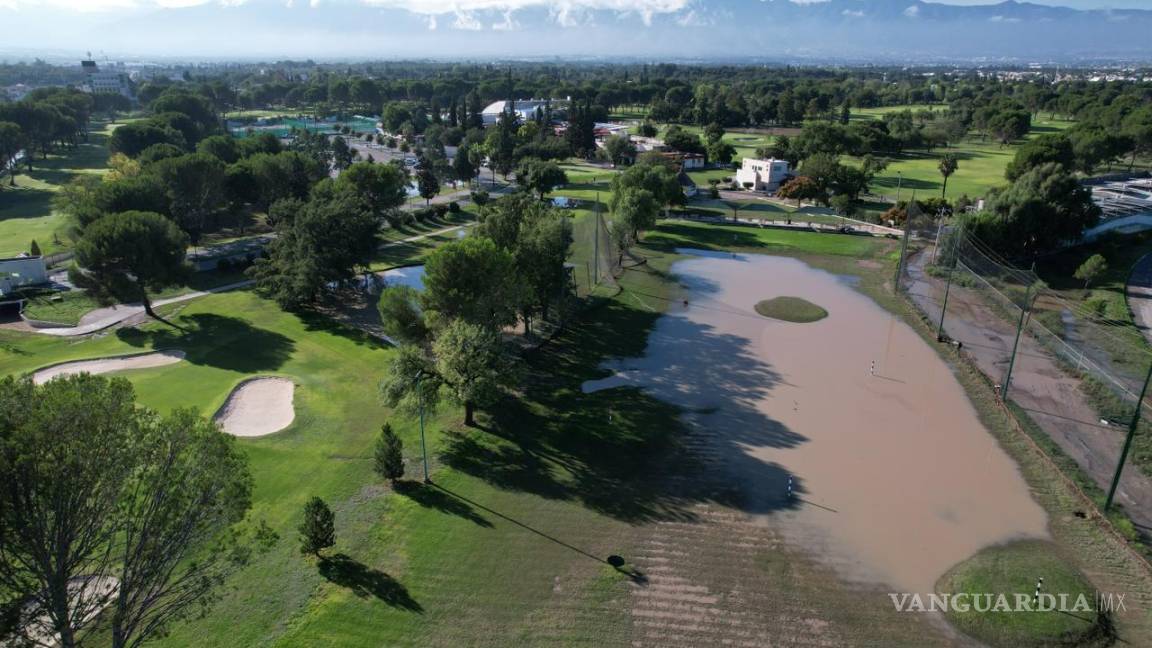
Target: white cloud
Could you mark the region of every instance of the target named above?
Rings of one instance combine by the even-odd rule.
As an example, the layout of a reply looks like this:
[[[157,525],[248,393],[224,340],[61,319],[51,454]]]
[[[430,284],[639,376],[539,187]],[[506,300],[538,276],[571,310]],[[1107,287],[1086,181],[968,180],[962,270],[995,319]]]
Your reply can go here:
[[[429,30],[437,30],[437,17],[434,15],[427,17],[427,25]]]
[[[507,12],[528,8],[543,7],[551,9],[554,14],[570,14],[580,10],[606,10],[624,13],[635,13],[642,16],[677,13],[689,7],[690,0],[562,0],[558,2],[554,0],[360,0],[366,4],[379,7],[404,9],[414,13],[427,15],[434,14],[439,15],[452,13],[491,10]]]
[[[452,25],[454,29],[473,31],[483,30],[483,26],[477,18],[469,11],[463,11],[457,10],[455,13],[455,20]]]
[[[690,9],[685,13],[678,15],[675,20],[681,27],[697,27],[706,26],[712,24],[711,20],[703,16],[694,9]]]
[[[920,9],[918,5],[913,5],[908,7],[903,11],[903,15],[907,17],[914,18],[919,17]]]
[[[490,26],[493,30],[502,31],[512,31],[520,28],[520,24],[513,16],[514,11],[510,10],[504,12],[502,21],[494,23]]]
[[[843,16],[849,17],[853,17],[857,18],[862,17],[866,14],[861,10],[853,10],[845,9],[841,12]]]

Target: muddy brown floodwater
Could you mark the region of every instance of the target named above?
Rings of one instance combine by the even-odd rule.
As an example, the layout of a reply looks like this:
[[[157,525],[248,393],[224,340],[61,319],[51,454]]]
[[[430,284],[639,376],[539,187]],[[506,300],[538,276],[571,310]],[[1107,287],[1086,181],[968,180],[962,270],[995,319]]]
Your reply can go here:
[[[904,591],[931,592],[937,579],[949,568],[988,545],[1018,538],[1047,536],[1045,511],[1034,501],[1018,469],[983,426],[947,364],[913,330],[854,289],[847,280],[789,258],[681,250],[694,256],[672,266],[685,289],[686,306],[677,300],[655,324],[644,357],[612,361],[613,376],[584,384],[585,392],[631,384],[686,410],[688,424],[706,429],[712,463],[728,473],[740,492],[740,507],[757,523],[773,526],[789,541],[834,567],[847,579],[886,584]],[[816,323],[796,324],[762,318],[752,309],[758,301],[786,295],[799,296],[827,309],[829,317]]]

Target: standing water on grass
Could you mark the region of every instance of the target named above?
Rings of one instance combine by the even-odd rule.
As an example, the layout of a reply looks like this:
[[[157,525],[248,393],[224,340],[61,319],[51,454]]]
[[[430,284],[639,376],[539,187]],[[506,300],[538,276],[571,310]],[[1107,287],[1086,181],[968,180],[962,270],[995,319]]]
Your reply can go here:
[[[641,387],[656,397],[682,407],[705,466],[741,489],[738,507],[853,580],[885,583],[908,591],[931,592],[942,574],[983,547],[1015,538],[1047,536],[1045,512],[1032,498],[1019,470],[983,426],[949,367],[923,339],[841,278],[789,258],[680,250],[697,257],[675,263],[672,270],[684,287],[684,302],[677,300],[655,324],[644,357],[610,362],[611,377],[584,384],[585,392],[628,385]],[[829,311],[825,320],[801,324],[763,318],[753,308],[759,301],[783,296],[800,297]]]

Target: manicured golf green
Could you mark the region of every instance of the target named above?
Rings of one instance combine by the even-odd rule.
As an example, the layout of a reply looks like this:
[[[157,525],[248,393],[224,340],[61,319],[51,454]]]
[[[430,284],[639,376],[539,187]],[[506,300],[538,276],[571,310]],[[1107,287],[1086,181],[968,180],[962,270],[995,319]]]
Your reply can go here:
[[[828,316],[828,312],[823,308],[802,298],[790,296],[783,296],[758,302],[754,307],[757,313],[768,318],[795,323],[809,323],[821,320]]]
[[[966,594],[961,600],[961,611],[951,606],[946,616],[957,628],[991,646],[1009,648],[1052,646],[1105,646],[1113,643],[1107,622],[1097,616],[1096,592],[1087,579],[1059,555],[1054,544],[1038,541],[1022,541],[985,549],[948,572],[938,583],[937,591],[951,595]],[[1015,610],[1019,598],[1034,609],[1030,611]],[[1036,583],[1043,577],[1042,598],[1036,598]],[[1000,595],[1004,595],[1006,604],[996,608]],[[1054,609],[1039,611],[1040,604]]]

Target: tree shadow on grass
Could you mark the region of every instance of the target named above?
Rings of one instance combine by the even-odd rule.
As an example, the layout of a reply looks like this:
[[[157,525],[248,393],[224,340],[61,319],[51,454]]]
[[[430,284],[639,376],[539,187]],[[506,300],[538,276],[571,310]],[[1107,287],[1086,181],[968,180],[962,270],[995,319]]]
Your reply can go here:
[[[762,412],[759,405],[782,377],[750,348],[747,339],[671,315],[656,325],[659,314],[619,299],[608,301],[550,344],[529,355],[524,392],[519,397],[504,399],[487,411],[478,430],[446,434],[440,457],[446,465],[506,490],[527,492],[549,499],[576,501],[602,514],[631,523],[696,520],[694,505],[704,502],[721,503],[749,513],[767,513],[797,505],[785,495],[789,474],[783,467],[750,454],[749,448],[792,448],[807,440]],[[717,291],[716,285],[696,278],[692,288],[705,292]],[[660,355],[646,359],[646,349],[659,338]],[[583,386],[593,380],[591,387],[611,387],[585,393]],[[647,335],[656,324],[655,337]]]
[[[339,553],[332,556],[322,557],[319,563],[319,573],[332,583],[349,589],[357,596],[363,598],[374,597],[393,607],[423,614],[423,607],[411,597],[406,587],[384,572],[371,568],[343,553]]]
[[[248,322],[238,318],[210,313],[196,313],[174,318],[183,329],[121,328],[115,332],[119,339],[135,347],[149,347],[157,349],[177,348],[186,351],[185,360],[193,364],[204,365],[244,373],[278,370],[295,352],[295,341],[282,334],[253,326]]]
[[[368,316],[376,315],[376,304],[362,294],[357,294],[353,291],[345,291],[320,305],[321,311],[311,310],[299,311],[296,315],[304,325],[305,331],[319,331],[332,334],[353,342],[358,346],[373,348],[386,348],[384,342],[356,326],[348,317],[339,317],[341,309],[356,310],[366,310]]]
[[[398,482],[395,486],[396,492],[409,498],[425,508],[432,508],[444,513],[460,517],[482,527],[489,528],[493,527],[492,523],[486,518],[475,511],[472,506],[460,499],[449,496],[445,491],[435,487],[415,481],[407,480]]]

